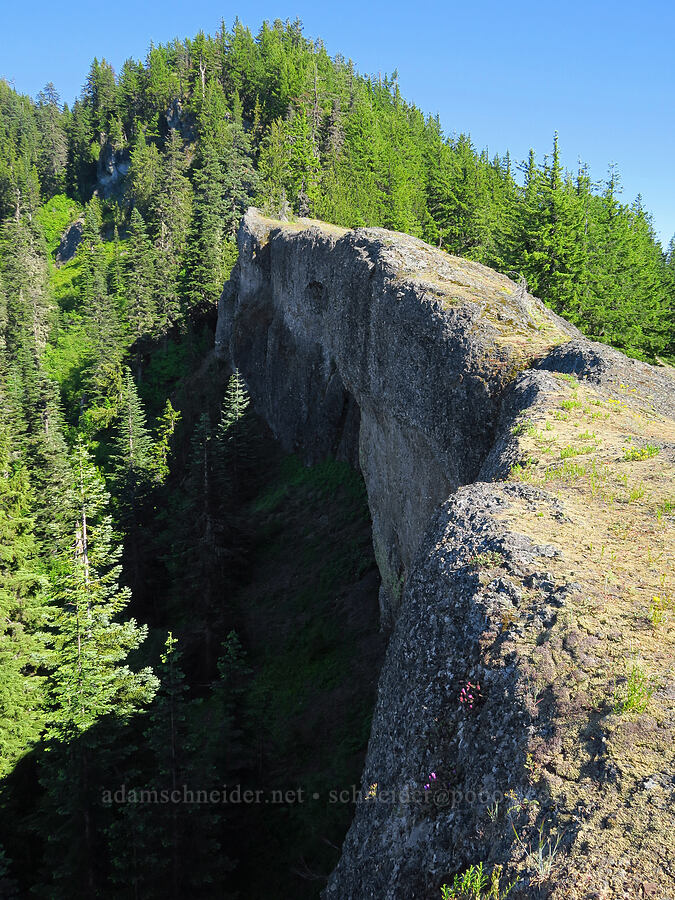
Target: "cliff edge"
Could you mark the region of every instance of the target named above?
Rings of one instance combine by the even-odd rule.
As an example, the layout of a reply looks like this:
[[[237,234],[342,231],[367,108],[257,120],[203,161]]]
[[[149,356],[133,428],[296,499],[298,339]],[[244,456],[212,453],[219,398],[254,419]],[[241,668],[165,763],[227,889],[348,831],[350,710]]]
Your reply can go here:
[[[675,694],[673,557],[675,416],[672,375],[589,341],[510,279],[473,262],[449,256],[409,236],[378,229],[346,230],[308,220],[281,224],[249,209],[239,230],[239,260],[220,300],[216,350],[242,371],[256,408],[285,446],[312,462],[333,454],[359,465],[367,487],[376,557],[382,578],[381,618],[390,634],[356,815],[325,893],[327,898],[436,898],[441,885],[478,862],[515,897],[596,898],[675,896],[673,741]]]

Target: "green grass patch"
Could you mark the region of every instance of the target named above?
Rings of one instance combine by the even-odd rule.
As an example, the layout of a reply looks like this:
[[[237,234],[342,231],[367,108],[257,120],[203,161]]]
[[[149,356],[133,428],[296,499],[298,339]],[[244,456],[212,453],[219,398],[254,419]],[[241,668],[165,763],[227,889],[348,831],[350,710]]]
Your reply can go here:
[[[645,488],[643,485],[639,485],[630,489],[628,495],[628,502],[630,503],[635,502],[643,498],[645,494]]]
[[[60,268],[53,268],[50,274],[50,284],[52,296],[62,311],[71,312],[79,306],[80,302],[83,272],[81,257],[76,256]]]
[[[197,332],[191,332],[181,337],[171,336],[165,341],[159,342],[151,351],[143,373],[143,379],[139,386],[139,393],[146,406],[149,417],[157,416],[163,408],[167,397],[176,387],[196,369],[209,352],[213,338],[206,328]]]
[[[571,458],[576,456],[586,454],[592,452],[592,448],[586,447],[575,447],[571,445],[563,447],[560,451],[560,458],[563,459]]]
[[[616,691],[614,709],[617,714],[625,714],[630,712],[641,713],[647,708],[650,699],[654,692],[654,687],[644,669],[638,662],[633,662],[624,686]]]
[[[573,463],[566,460],[562,465],[548,470],[543,477],[545,481],[560,479],[561,480],[572,481],[584,477],[587,473],[586,467],[577,463]]]
[[[565,381],[577,387],[579,382],[577,378],[571,374],[565,373],[557,373],[556,377]]]
[[[301,487],[314,494],[322,501],[328,500],[339,490],[343,490],[352,501],[365,504],[366,498],[365,487],[362,479],[347,463],[334,460],[327,460],[311,467],[304,466],[299,457],[294,455],[285,459],[281,467],[280,477],[274,485],[255,502],[254,507],[255,512],[274,512],[293,489]]]
[[[480,861],[477,865],[472,865],[462,873],[454,876],[452,885],[442,885],[441,890],[441,900],[499,900],[507,897],[514,884],[505,885],[501,883],[502,865],[496,865],[488,877],[488,872]]]
[[[469,560],[469,564],[478,568],[488,568],[501,566],[504,562],[504,557],[500,552],[491,550],[477,554]]]
[[[63,194],[58,194],[48,200],[36,213],[36,218],[42,229],[45,236],[48,251],[52,256],[58,247],[63,233],[82,213],[83,209],[79,203]]]
[[[673,516],[675,513],[675,499],[666,498],[658,503],[657,508],[657,516],[659,520],[664,516]]]
[[[636,461],[648,459],[658,455],[659,449],[656,445],[648,444],[642,447],[628,447],[624,449],[623,461]]]
[[[59,327],[45,350],[44,361],[46,371],[59,385],[66,409],[70,410],[76,403],[84,384],[84,372],[91,361],[90,345],[82,323],[77,316],[67,327]]]
[[[339,685],[348,666],[348,656],[337,640],[337,632],[326,623],[314,620],[305,627],[299,630],[285,649],[271,651],[257,672],[250,687],[249,698],[256,717],[268,734],[278,752],[285,753],[291,749],[288,743],[293,741],[292,730],[288,726],[290,718],[304,714],[309,703]]]

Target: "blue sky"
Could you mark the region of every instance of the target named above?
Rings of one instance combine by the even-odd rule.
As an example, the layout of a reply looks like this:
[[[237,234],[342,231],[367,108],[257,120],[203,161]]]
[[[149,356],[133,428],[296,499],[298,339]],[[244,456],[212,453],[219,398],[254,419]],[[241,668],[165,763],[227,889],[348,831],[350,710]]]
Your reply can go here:
[[[402,94],[426,112],[439,113],[446,133],[468,131],[479,149],[487,146],[491,154],[509,149],[513,159],[524,159],[532,146],[540,160],[550,149],[554,130],[559,131],[563,161],[574,171],[579,157],[590,165],[593,178],[603,179],[609,162],[616,163],[622,178],[626,203],[640,193],[664,244],[675,232],[675,4],[661,0],[603,3],[594,1],[558,3],[483,0],[480,4],[449,2],[379,2],[286,0],[279,2],[216,3],[211,0],[90,3],[73,0],[66,5],[40,0],[23,1],[3,10],[0,38],[0,76],[13,82],[17,90],[34,95],[49,81],[53,81],[65,101],[72,103],[85,79],[92,57],[105,57],[117,70],[128,56],[144,57],[149,44],[216,30],[222,17],[230,26],[236,15],[256,32],[263,19],[301,18],[307,36],[322,38],[329,52],[351,57],[361,73],[398,72]]]

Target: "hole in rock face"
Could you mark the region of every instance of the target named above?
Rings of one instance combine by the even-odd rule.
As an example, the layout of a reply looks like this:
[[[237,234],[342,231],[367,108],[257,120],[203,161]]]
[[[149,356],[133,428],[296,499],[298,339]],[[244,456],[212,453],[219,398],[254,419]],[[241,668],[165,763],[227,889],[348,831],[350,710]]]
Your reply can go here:
[[[324,285],[318,281],[311,281],[307,286],[305,293],[307,302],[311,310],[315,312],[320,312],[324,309],[327,298],[327,291]]]

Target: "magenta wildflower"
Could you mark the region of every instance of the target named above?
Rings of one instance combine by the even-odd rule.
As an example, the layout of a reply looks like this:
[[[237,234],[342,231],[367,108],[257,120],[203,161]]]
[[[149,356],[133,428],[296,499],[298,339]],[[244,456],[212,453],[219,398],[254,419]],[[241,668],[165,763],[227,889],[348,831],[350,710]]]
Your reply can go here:
[[[480,683],[474,684],[468,681],[465,686],[461,688],[459,696],[459,702],[464,705],[467,709],[472,710],[477,702],[483,699],[482,695],[480,692]]]

